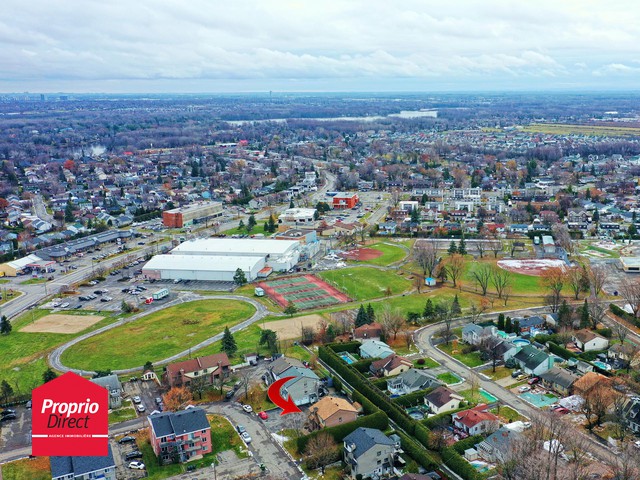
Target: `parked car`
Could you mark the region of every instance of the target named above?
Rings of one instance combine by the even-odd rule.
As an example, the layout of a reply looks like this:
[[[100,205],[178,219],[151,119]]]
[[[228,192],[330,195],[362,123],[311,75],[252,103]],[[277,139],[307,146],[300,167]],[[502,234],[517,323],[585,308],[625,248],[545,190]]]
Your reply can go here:
[[[162,404],[163,402],[161,397],[156,397],[155,399],[155,403],[158,405]]]
[[[236,428],[236,429],[240,435],[246,431],[245,427],[241,425],[237,425]]]
[[[251,413],[253,410],[251,406],[252,405],[243,404],[245,405],[242,405],[243,410],[248,413]]]
[[[556,413],[564,415],[570,413],[570,412],[567,408],[561,407],[554,410],[552,410]]]
[[[130,452],[125,455],[125,459],[126,461],[133,460],[138,458],[142,458],[143,456],[142,452],[138,451],[139,450],[135,450],[131,452]]]
[[[17,417],[18,416],[14,413],[10,414],[4,415],[0,418],[0,422],[2,422],[16,419]]]
[[[135,438],[131,436],[126,436],[118,440],[118,443],[121,444],[130,443],[135,442]]]
[[[145,466],[144,463],[137,461],[133,461],[128,464],[128,468],[133,469],[145,470]]]
[[[262,412],[258,413],[259,418],[262,418],[260,419],[265,420],[269,418],[268,414],[264,411],[260,411]]]
[[[0,414],[2,416],[10,415],[11,414],[15,415],[16,413],[16,411],[12,409],[4,409]]]
[[[539,383],[540,379],[539,377],[534,377],[530,379],[529,379],[528,383],[529,385],[533,385]]]
[[[251,443],[252,439],[248,432],[244,431],[241,435],[242,438],[246,444]]]
[[[60,305],[60,308],[67,308],[71,305],[67,302],[65,302]]]
[[[146,411],[146,407],[144,405],[140,404],[141,405],[137,405],[137,408],[138,412],[142,412]]]
[[[235,393],[234,391],[228,391],[225,395],[224,399],[226,400],[224,401],[230,401],[233,397]]]
[[[516,378],[522,374],[523,374],[522,370],[517,370],[513,372],[512,371],[511,376],[512,378]]]
[[[518,390],[520,393],[524,393],[530,391],[531,389],[531,387],[527,386],[522,386],[518,388]]]
[[[141,398],[138,396],[134,396],[132,399],[135,404],[137,404],[141,403]]]

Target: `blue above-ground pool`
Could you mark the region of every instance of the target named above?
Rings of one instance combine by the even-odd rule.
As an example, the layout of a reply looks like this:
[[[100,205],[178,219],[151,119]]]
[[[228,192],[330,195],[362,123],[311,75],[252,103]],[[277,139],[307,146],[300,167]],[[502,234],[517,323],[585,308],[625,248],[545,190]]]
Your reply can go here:
[[[611,366],[603,362],[599,361],[592,361],[591,363],[601,369],[607,371],[611,370],[612,368]]]
[[[530,345],[531,343],[529,340],[520,338],[518,338],[511,341],[513,344],[522,346],[526,345]]]
[[[338,354],[340,358],[342,358],[347,364],[351,364],[355,362],[356,362],[356,360],[352,355],[347,352],[342,352]]]

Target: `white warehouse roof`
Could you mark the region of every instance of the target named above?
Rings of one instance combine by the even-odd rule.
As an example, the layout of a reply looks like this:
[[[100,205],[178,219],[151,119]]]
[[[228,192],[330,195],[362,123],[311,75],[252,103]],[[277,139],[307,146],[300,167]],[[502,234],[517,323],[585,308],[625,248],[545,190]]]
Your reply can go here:
[[[34,254],[29,255],[6,263],[11,267],[17,269],[15,270],[19,270],[30,264],[37,264],[43,262],[43,259]]]
[[[265,258],[261,256],[229,256],[207,255],[156,255],[143,266],[143,270],[178,270],[201,271],[234,271],[238,268],[244,271],[251,271],[260,262]]]
[[[212,255],[219,254],[220,256],[247,255],[255,254],[256,256],[277,255],[281,255],[287,253],[300,243],[296,240],[291,241],[285,240],[261,239],[209,238],[207,239],[195,239],[184,242],[171,251],[175,254],[194,254],[201,253],[204,255]]]

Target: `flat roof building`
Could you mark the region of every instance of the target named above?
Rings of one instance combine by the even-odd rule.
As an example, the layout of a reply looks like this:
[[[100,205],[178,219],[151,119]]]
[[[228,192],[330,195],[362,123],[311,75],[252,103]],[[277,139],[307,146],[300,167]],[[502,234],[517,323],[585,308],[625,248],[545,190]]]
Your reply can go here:
[[[332,204],[334,209],[344,209],[351,208],[355,207],[359,200],[358,194],[355,192],[338,192],[332,199]]]
[[[315,221],[316,209],[312,208],[291,208],[286,210],[279,216],[278,221],[279,224],[296,225],[312,225]]]
[[[173,228],[181,228],[195,224],[204,223],[214,218],[221,216],[223,211],[221,202],[201,202],[169,210],[163,211],[163,223],[166,227]]]
[[[640,272],[640,257],[621,257],[620,260],[622,267],[625,272],[632,273],[636,273]]]

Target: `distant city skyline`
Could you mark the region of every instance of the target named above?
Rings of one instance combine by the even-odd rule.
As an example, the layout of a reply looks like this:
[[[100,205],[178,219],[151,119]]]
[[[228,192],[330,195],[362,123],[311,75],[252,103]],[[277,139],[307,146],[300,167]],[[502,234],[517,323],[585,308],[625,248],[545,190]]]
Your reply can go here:
[[[320,2],[275,0],[231,2],[152,0],[99,2],[73,0],[61,3],[34,0],[27,3],[7,0],[0,26],[0,92],[71,93],[134,93],[317,92],[380,92],[565,91],[626,91],[640,89],[640,5],[626,0],[603,2],[599,0],[518,2],[494,0],[449,2],[409,0],[399,3],[377,0],[331,0]]]

